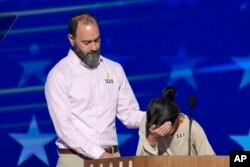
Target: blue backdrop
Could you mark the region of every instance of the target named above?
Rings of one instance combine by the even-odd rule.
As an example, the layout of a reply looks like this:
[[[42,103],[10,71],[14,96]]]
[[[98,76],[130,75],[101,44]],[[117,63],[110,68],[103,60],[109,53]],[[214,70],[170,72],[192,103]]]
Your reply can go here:
[[[144,110],[151,99],[160,96],[162,89],[168,85],[176,87],[178,94],[176,99],[180,106],[183,113],[189,114],[188,98],[191,94],[198,98],[198,104],[194,109],[193,116],[203,127],[212,146],[218,155],[229,155],[231,150],[250,150],[250,105],[249,101],[250,85],[250,0],[225,1],[211,0],[116,0],[102,1],[86,0],[82,1],[78,0],[0,0],[0,13],[16,13],[17,17],[5,36],[3,30],[9,26],[6,20],[0,23],[1,33],[3,38],[0,43],[0,73],[1,77],[0,88],[0,158],[0,166],[10,167],[17,166],[56,166],[57,154],[55,143],[56,135],[47,108],[44,95],[44,84],[48,72],[57,61],[66,55],[70,46],[67,37],[67,22],[71,15],[82,10],[87,10],[95,14],[100,20],[102,44],[102,55],[117,61],[122,64],[137,98],[142,110]],[[135,155],[138,139],[137,129],[128,130],[117,120],[120,149],[123,156]]]

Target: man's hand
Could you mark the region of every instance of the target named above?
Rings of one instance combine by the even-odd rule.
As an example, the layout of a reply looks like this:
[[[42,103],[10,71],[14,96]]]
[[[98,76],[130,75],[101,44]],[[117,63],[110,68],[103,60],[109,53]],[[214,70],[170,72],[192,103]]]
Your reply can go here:
[[[170,121],[166,122],[164,124],[157,128],[155,125],[153,125],[149,128],[149,132],[148,141],[151,146],[154,147],[156,146],[157,139],[169,135],[170,129],[171,131],[172,126]]]
[[[99,160],[100,159],[113,158],[113,155],[109,153],[105,152],[100,156]]]

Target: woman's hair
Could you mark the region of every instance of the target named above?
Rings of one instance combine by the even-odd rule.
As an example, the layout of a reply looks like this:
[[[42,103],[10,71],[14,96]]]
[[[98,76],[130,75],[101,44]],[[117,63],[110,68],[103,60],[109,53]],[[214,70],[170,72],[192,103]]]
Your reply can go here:
[[[154,99],[149,103],[146,110],[147,114],[146,129],[146,136],[147,138],[149,133],[149,129],[152,125],[156,125],[157,128],[166,122],[169,121],[173,124],[176,120],[180,112],[179,106],[174,102],[174,98],[176,95],[176,91],[173,87],[169,86],[164,89],[162,93],[163,93],[163,97]]]

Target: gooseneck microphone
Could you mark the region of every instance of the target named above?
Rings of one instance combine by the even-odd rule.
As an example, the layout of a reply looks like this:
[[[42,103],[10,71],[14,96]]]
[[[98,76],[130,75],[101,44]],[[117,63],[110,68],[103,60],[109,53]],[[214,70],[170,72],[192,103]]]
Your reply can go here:
[[[191,133],[192,119],[192,115],[193,107],[196,105],[197,101],[195,96],[190,96],[188,100],[188,102],[190,107],[189,120],[190,118],[189,123],[189,131],[188,146],[188,155],[191,155]]]
[[[189,105],[190,107],[194,107],[196,105],[197,101],[195,96],[190,96],[189,99]]]

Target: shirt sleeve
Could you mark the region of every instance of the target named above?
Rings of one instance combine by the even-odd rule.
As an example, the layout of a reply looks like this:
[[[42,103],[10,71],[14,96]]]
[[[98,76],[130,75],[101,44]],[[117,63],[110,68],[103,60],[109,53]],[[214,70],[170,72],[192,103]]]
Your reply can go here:
[[[197,153],[197,155],[215,155],[215,153],[210,144],[203,129],[198,122],[197,122],[193,120],[192,127],[192,135],[193,141],[192,141],[193,143],[192,144]]]
[[[145,112],[140,111],[138,103],[130,85],[124,71],[122,67],[120,65],[120,82],[119,93],[117,110],[118,110],[117,116],[123,123],[126,127],[131,128],[139,128],[142,118],[145,114]]]
[[[60,141],[63,141],[69,148],[73,149],[77,152],[86,156],[94,159],[98,159],[105,151],[100,147],[95,144],[75,126],[71,119],[70,104],[70,98],[68,97],[65,78],[59,73],[49,73],[45,86],[45,95],[50,115],[54,125],[57,134]]]
[[[136,153],[137,156],[144,155],[158,155],[158,146],[157,142],[155,147],[153,147],[151,146],[146,138],[146,116],[144,116],[141,122],[141,124],[139,130],[139,140]]]

